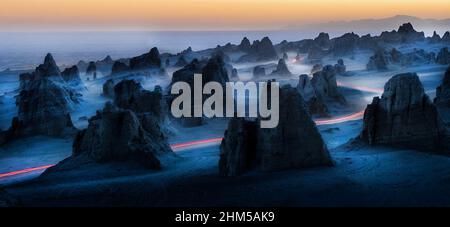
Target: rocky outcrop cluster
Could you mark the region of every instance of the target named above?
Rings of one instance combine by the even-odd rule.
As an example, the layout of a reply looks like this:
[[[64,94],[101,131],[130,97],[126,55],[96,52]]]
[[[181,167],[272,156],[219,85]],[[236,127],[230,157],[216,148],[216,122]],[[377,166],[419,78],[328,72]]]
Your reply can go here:
[[[317,96],[316,93],[315,88],[314,88],[308,75],[304,74],[303,74],[299,76],[299,82],[297,86],[297,90],[302,96],[307,105],[310,114],[325,116],[328,114],[328,109],[326,105],[324,100]]]
[[[372,145],[389,145],[398,146],[427,151],[435,151],[439,149],[441,140],[442,126],[436,108],[425,93],[422,85],[416,73],[405,73],[396,75],[389,80],[384,87],[384,91],[381,97],[375,97],[370,105],[368,105],[365,111],[363,123],[363,130],[361,134],[362,139]]]
[[[391,51],[386,51],[380,48],[374,53],[374,55],[370,57],[367,67],[368,70],[377,70],[381,71],[389,69],[392,66],[402,66],[400,67],[416,65],[430,64],[435,62],[435,54],[432,52],[427,52],[422,49],[415,49],[411,52],[407,53],[403,53],[399,51],[395,48],[391,49]]]
[[[21,89],[19,95],[17,96],[18,116],[13,118],[11,127],[6,131],[1,133],[0,141],[7,142],[22,137],[38,135],[59,136],[64,136],[72,134],[76,132],[76,130],[72,123],[69,111],[75,103],[79,102],[79,94],[66,84],[51,54],[48,54],[45,58],[44,63],[38,66],[34,72],[21,76]]]
[[[378,49],[373,56],[371,56],[368,63],[367,64],[367,70],[377,70],[381,71],[389,69],[388,68],[388,60],[386,59],[386,55],[383,49]]]
[[[150,169],[161,169],[164,165],[161,161],[161,157],[168,155],[174,155],[167,141],[162,132],[155,128],[150,131],[145,130],[142,126],[138,118],[133,111],[121,109],[108,102],[102,111],[98,111],[96,115],[89,119],[89,127],[79,132],[74,139],[72,156],[57,165],[54,169],[63,168],[70,165],[74,166],[81,160],[84,162],[91,160],[95,162],[126,161],[134,161],[140,163]]]
[[[111,73],[111,75],[115,75],[119,74],[124,73],[130,70],[128,65],[124,63],[119,61],[115,61],[112,66]]]
[[[342,75],[344,75],[346,72],[346,67],[344,63],[343,59],[340,59],[336,62],[338,63],[334,65],[335,70],[337,74]]]
[[[130,59],[130,64],[129,66],[131,70],[141,70],[153,68],[161,68],[161,60],[159,50],[155,47],[154,47],[147,53]]]
[[[326,101],[337,102],[341,104],[346,104],[346,100],[344,96],[339,93],[336,78],[336,72],[334,66],[330,65],[326,65],[322,70],[313,74],[313,78],[311,79],[311,83],[314,88],[317,97],[320,99]]]
[[[357,48],[357,44],[359,39],[358,35],[354,33],[347,33],[342,36],[334,39],[333,38],[333,43],[331,48],[331,52],[336,56],[342,56],[346,55],[353,54],[356,48]]]
[[[114,81],[112,79],[108,79],[103,85],[102,90],[102,94],[104,97],[113,98],[114,96]]]
[[[248,62],[269,61],[278,60],[278,55],[272,42],[268,37],[264,37],[261,41],[258,40],[254,41],[250,48],[243,47],[241,50],[247,53],[238,60],[240,62]],[[245,46],[246,41],[244,39],[243,41]]]
[[[64,81],[70,86],[74,88],[85,88],[80,76],[80,74],[77,66],[73,66],[69,68],[67,68],[61,72],[61,75]]]
[[[425,40],[425,36],[423,32],[417,32],[413,27],[411,23],[404,23],[399,27],[398,31],[384,32],[380,35],[380,40],[387,43],[403,43],[421,41]]]
[[[313,45],[309,48],[308,52],[307,61],[310,63],[315,64],[319,64],[321,63],[323,58],[327,55],[327,52],[319,46],[317,45]]]
[[[264,67],[260,66],[255,66],[253,70],[253,76],[256,78],[266,76],[266,71]]]
[[[271,75],[280,76],[289,76],[293,74],[289,71],[289,70],[284,59],[280,59],[278,62],[277,67],[271,74]]]
[[[234,118],[230,120],[229,124],[220,148],[219,173],[223,176],[237,176],[253,169],[267,171],[302,168],[321,166],[331,166],[333,163],[326,146],[322,138],[310,116],[306,108],[302,97],[295,88],[287,86],[280,89],[280,121],[277,127],[268,129],[264,129],[260,128],[260,119],[252,120],[241,118]]]

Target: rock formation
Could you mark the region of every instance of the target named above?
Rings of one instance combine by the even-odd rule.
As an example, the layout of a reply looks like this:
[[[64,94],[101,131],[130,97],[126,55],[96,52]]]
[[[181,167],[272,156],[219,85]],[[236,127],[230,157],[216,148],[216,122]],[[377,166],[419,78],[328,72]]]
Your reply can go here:
[[[450,42],[450,32],[448,31],[444,33],[444,36],[443,34],[441,41],[446,43]]]
[[[449,66],[446,71],[441,85],[437,87],[436,92],[436,97],[434,101],[437,106],[441,106],[450,107],[450,66]]]
[[[260,66],[255,66],[253,70],[253,76],[256,78],[266,76],[266,72],[264,67]]]
[[[353,33],[347,33],[342,36],[334,39],[333,38],[333,43],[331,48],[331,52],[336,56],[342,56],[346,55],[353,54],[355,49],[356,49],[358,40],[359,40],[359,36]]]
[[[108,79],[103,85],[103,90],[102,95],[105,97],[113,98],[114,96],[114,81],[112,79]]]
[[[238,47],[240,51],[246,52],[250,51],[251,47],[251,44],[248,38],[246,37],[245,36],[241,42]]]
[[[406,24],[402,24],[399,28],[398,31],[384,32],[380,35],[380,40],[387,43],[404,43],[411,42],[422,41],[426,38],[423,32],[417,32],[413,27],[411,23],[404,23]]]
[[[312,75],[317,72],[322,71],[323,67],[323,65],[321,64],[314,64],[311,70],[311,75]]]
[[[261,41],[258,40],[254,41],[250,48],[246,52],[247,54],[241,57],[238,61],[241,62],[250,62],[269,61],[278,60],[278,55],[272,42],[268,37],[264,37]]]
[[[448,50],[448,47],[443,47],[439,52],[436,58],[436,62],[439,64],[441,64],[445,65],[450,64],[450,54]]]
[[[329,48],[331,44],[329,34],[327,33],[321,32],[314,40],[315,44],[320,47],[328,49]]]
[[[16,138],[37,135],[60,136],[64,136],[72,134],[76,131],[72,123],[69,112],[73,104],[78,103],[79,99],[79,94],[65,84],[60,72],[52,56],[49,53],[45,58],[44,63],[38,66],[35,71],[25,76],[21,76],[21,79],[27,78],[27,81],[21,81],[21,90],[17,98],[18,112],[18,116],[13,118],[11,127],[5,132],[3,132],[0,141],[7,142]]]
[[[308,52],[308,56],[307,59],[309,63],[321,63],[323,58],[326,56],[326,51],[325,51],[320,47],[316,45],[312,45],[314,46],[311,46]]]
[[[386,59],[386,55],[383,49],[378,49],[373,56],[371,56],[367,65],[367,70],[386,70],[388,69],[387,64],[388,66],[388,60]]]
[[[326,105],[323,100],[316,95],[316,92],[310,80],[308,75],[304,74],[303,74],[299,76],[299,82],[297,86],[298,91],[302,96],[308,107],[310,115],[311,114],[316,114],[322,116],[326,116],[328,113],[328,109]]]
[[[84,88],[84,85],[80,77],[80,74],[77,66],[73,66],[69,68],[66,68],[61,74],[61,75],[64,81],[72,87],[77,88]]]
[[[159,50],[155,47],[151,49],[149,53],[144,54],[130,59],[130,69],[133,70],[141,70],[153,68],[161,68],[161,62]]]
[[[424,89],[416,73],[406,73],[396,75],[389,80],[386,84],[381,98],[375,97],[372,103],[368,105],[365,111],[363,130],[361,134],[362,139],[372,145],[380,144],[398,146],[427,151],[434,151],[439,148],[441,128],[436,108],[424,92]]]
[[[119,61],[115,61],[113,64],[111,71],[111,75],[114,75],[126,72],[130,70],[127,64],[124,63]]]
[[[280,59],[278,62],[277,68],[270,74],[272,75],[285,76],[289,76],[293,74],[289,71],[289,70],[284,59]]]
[[[300,94],[296,89],[289,86],[286,86],[280,89],[280,122],[276,128],[266,129],[259,128],[259,119],[255,121],[238,118],[231,119],[221,145],[221,150],[219,164],[219,171],[221,176],[236,176],[244,173],[252,169],[258,169],[264,171],[270,171],[286,169],[303,168],[319,166],[329,166],[333,165],[332,161],[325,144],[315,125],[306,109],[305,104]]]
[[[346,67],[343,60],[341,59],[339,59],[337,63],[334,67],[337,74],[344,75],[346,72]]]
[[[187,61],[184,56],[180,56],[177,61],[175,65],[173,66],[178,67],[183,67],[188,64],[190,63],[188,62]]]
[[[167,155],[174,155],[163,133],[156,128],[151,132],[144,130],[137,116],[131,110],[124,110],[117,107],[110,103],[107,103],[103,110],[97,112],[97,114],[89,120],[89,125],[87,129],[81,131],[77,134],[73,144],[73,152],[71,157],[58,164],[55,169],[62,168],[67,165],[72,165],[81,159],[90,160],[97,162],[124,161],[132,160],[138,162],[151,169],[161,169],[162,165],[160,157]]]
[[[434,43],[436,43],[441,42],[441,38],[436,32],[435,30],[433,33],[433,36],[428,38],[429,42]]]
[[[327,65],[320,71],[314,74],[311,80],[312,85],[314,88],[317,97],[325,102],[326,101],[337,102],[341,104],[346,104],[346,101],[344,97],[338,90],[336,78],[336,73],[334,67],[330,65]]]
[[[91,77],[95,80],[97,77],[97,68],[95,62],[91,61],[88,66],[86,70],[86,76]]]

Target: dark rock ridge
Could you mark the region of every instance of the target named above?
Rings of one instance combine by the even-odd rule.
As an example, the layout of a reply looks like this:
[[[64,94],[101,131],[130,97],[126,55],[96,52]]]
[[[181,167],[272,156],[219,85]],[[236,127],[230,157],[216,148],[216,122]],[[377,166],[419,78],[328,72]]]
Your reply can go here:
[[[435,62],[435,54],[432,52],[429,53],[422,49],[415,49],[411,52],[407,53],[403,53],[399,51],[395,48],[391,49],[389,52],[384,50],[380,48],[375,53],[370,59],[367,65],[367,70],[377,70],[381,71],[389,69],[392,66],[409,66],[416,65],[431,64]]]
[[[292,74],[289,70],[284,59],[280,59],[278,62],[277,67],[271,74],[271,75],[288,76],[292,75]]]
[[[251,45],[250,40],[246,37],[245,36],[239,45],[238,48],[241,51],[246,52],[250,51],[251,47]]]
[[[328,33],[320,32],[322,33],[319,33],[318,37],[315,38],[314,41],[316,45],[322,48],[327,49],[330,47],[331,43],[330,38]]]
[[[436,105],[441,106],[450,107],[450,66],[449,66],[446,71],[441,85],[437,87],[436,92],[436,97],[434,101]]]
[[[317,45],[314,45],[309,48],[307,60],[310,63],[321,63],[323,58],[327,55],[327,52],[321,48],[321,47]]]
[[[435,30],[433,33],[433,36],[428,38],[429,42],[434,43],[436,43],[441,42],[441,38],[436,32]]]
[[[448,50],[448,47],[445,47],[441,49],[438,54],[436,58],[436,62],[439,64],[444,64],[442,65],[450,64],[450,54]]]
[[[333,102],[337,102],[344,105],[346,104],[346,100],[344,96],[339,93],[336,78],[336,72],[333,66],[327,65],[320,71],[313,74],[313,78],[311,79],[311,83],[315,91],[317,97],[325,102],[329,101]]]
[[[114,161],[134,161],[139,163],[150,169],[160,169],[165,165],[160,161],[166,155],[174,155],[165,137],[160,130],[158,134],[156,127],[152,133],[144,130],[137,116],[130,110],[121,109],[108,102],[105,106],[103,110],[97,111],[96,115],[89,119],[89,127],[79,132],[74,139],[72,156],[61,162],[49,170],[56,171],[63,169],[78,168],[87,162],[95,162],[102,163]]]
[[[219,171],[221,176],[235,176],[240,175],[252,169],[267,171],[313,167],[318,166],[332,166],[333,163],[323,140],[315,125],[306,109],[305,104],[301,96],[296,89],[289,86],[286,86],[280,89],[280,120],[279,124],[276,128],[268,129],[261,129],[259,125],[260,118],[255,121],[241,118],[234,118],[230,120],[225,136],[221,144],[221,148],[219,164]]]
[[[424,89],[416,73],[405,73],[396,75],[389,80],[386,84],[381,98],[375,97],[372,103],[368,105],[365,111],[363,130],[361,134],[362,139],[372,145],[391,145],[427,151],[435,151],[439,149],[442,129],[436,108],[424,92]]]
[[[312,75],[317,72],[322,71],[323,67],[323,65],[321,64],[314,64],[311,70],[311,75]]]
[[[56,64],[52,56],[49,53],[45,58],[44,63],[38,66],[34,72],[27,74],[27,76],[21,76],[21,80],[26,77],[27,81],[21,81],[21,90],[17,98],[18,112],[18,116],[13,118],[11,127],[6,131],[1,133],[0,141],[8,142],[17,138],[37,135],[60,136],[65,136],[73,134],[76,130],[72,123],[69,112],[73,104],[78,103],[79,99],[79,94],[66,85]]]
[[[441,40],[444,42],[450,42],[450,32],[448,31],[443,34],[445,35],[443,35]]]
[[[130,59],[130,69],[133,70],[140,70],[152,68],[161,68],[161,62],[159,50],[155,47],[151,49],[149,53],[144,54]]]
[[[173,66],[178,67],[183,67],[188,64],[189,64],[189,63],[183,55],[179,57],[175,65]]]
[[[245,51],[247,54],[241,57],[238,61],[241,62],[247,62],[268,61],[278,60],[278,55],[272,42],[268,37],[264,37],[261,41],[257,40],[253,42],[253,43],[249,49]]]
[[[359,36],[353,33],[347,33],[342,36],[334,39],[333,38],[333,43],[331,49],[332,53],[336,56],[342,56],[346,55],[353,54],[355,50],[357,47],[357,43],[359,39]]]
[[[425,40],[425,36],[423,32],[417,32],[413,27],[411,23],[404,23],[406,24],[402,24],[399,28],[398,31],[384,32],[380,35],[380,40],[387,43],[403,43],[421,41]]]

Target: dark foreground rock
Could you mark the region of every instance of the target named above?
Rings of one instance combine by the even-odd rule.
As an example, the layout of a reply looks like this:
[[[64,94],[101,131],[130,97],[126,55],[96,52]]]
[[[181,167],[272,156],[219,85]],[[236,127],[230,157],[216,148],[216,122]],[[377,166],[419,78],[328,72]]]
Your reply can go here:
[[[450,66],[449,66],[446,71],[441,85],[437,87],[436,92],[436,97],[434,101],[436,105],[440,106],[449,107],[450,107]]]
[[[436,62],[439,64],[444,64],[442,65],[450,64],[450,52],[449,52],[447,47],[445,47],[441,49],[438,54],[436,58]]]
[[[337,102],[344,105],[347,103],[345,98],[338,90],[336,78],[336,72],[334,67],[330,65],[326,65],[321,71],[314,73],[313,77],[311,80],[312,85],[314,88],[317,97],[325,101]]]
[[[45,59],[44,63],[38,66],[34,72],[28,74],[26,82],[21,81],[21,90],[17,98],[18,112],[18,116],[13,118],[11,126],[7,131],[0,133],[0,140],[5,143],[18,138],[37,135],[46,135],[50,136],[63,137],[74,134],[76,130],[72,123],[70,115],[70,111],[74,104],[79,103],[79,95],[74,90],[67,86],[52,56],[48,54]],[[25,79],[22,75],[20,79]]]
[[[324,100],[317,96],[314,88],[308,75],[304,74],[303,74],[299,76],[299,82],[297,86],[297,89],[299,93],[300,93],[307,104],[309,111],[310,114],[322,116],[327,116],[328,114],[328,109],[326,105]]]
[[[391,78],[386,84],[381,98],[375,97],[365,110],[363,130],[361,134],[362,139],[372,145],[380,144],[398,146],[427,151],[435,151],[439,150],[442,130],[442,126],[436,108],[424,92],[424,89],[416,73],[406,73],[404,74],[399,74]]]
[[[289,76],[293,74],[289,71],[289,70],[284,59],[280,59],[278,62],[277,67],[272,73],[271,75],[282,76]]]
[[[219,165],[219,171],[222,176],[236,176],[252,169],[257,169],[265,171],[320,166],[331,166],[333,163],[322,138],[308,112],[301,96],[296,89],[289,86],[280,89],[280,122],[276,128],[268,129],[264,129],[260,128],[260,119],[254,120],[248,120],[241,118],[234,118],[230,120],[229,125],[221,145],[221,149]]]
[[[114,81],[112,79],[108,79],[103,85],[102,92],[103,90],[102,95],[105,97],[113,98],[114,96]]]
[[[65,168],[69,166],[75,166],[80,162],[87,162],[92,161],[101,163],[115,161],[134,161],[139,163],[150,169],[161,169],[163,166],[159,158],[165,155],[174,155],[166,139],[161,132],[157,133],[153,132],[151,133],[143,129],[137,116],[130,110],[124,110],[117,107],[110,103],[107,103],[103,110],[97,112],[95,116],[90,119],[88,128],[79,132],[74,140],[72,156],[55,166],[51,171]]]

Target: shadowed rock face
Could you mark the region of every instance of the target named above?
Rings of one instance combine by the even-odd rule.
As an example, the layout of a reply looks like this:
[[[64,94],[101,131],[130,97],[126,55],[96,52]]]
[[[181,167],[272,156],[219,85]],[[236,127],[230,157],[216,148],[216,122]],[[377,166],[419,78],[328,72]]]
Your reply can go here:
[[[166,104],[160,89],[155,89],[155,91],[150,91],[143,89],[140,84],[132,80],[123,80],[114,87],[114,104],[123,109],[129,109],[133,111],[138,114],[145,113],[149,113],[155,117],[159,122],[163,122],[167,118],[168,114],[168,108]]]
[[[441,85],[437,87],[436,92],[436,97],[434,101],[436,105],[441,106],[450,107],[450,66],[449,66],[446,71]]]
[[[130,59],[130,69],[133,70],[139,70],[151,68],[160,68],[161,66],[161,61],[159,51],[156,47],[155,47],[151,49],[149,53],[138,56]]]
[[[276,60],[278,59],[278,55],[272,42],[268,37],[264,37],[261,41],[258,40],[254,41],[250,48],[246,51],[247,53],[246,55],[242,56],[239,60],[239,62],[248,62],[267,61]]]
[[[69,112],[73,104],[78,102],[78,94],[72,89],[68,87],[63,79],[59,70],[52,56],[49,53],[45,58],[44,63],[38,66],[34,72],[30,73],[25,76],[21,75],[21,90],[17,98],[18,112],[18,116],[13,118],[11,127],[6,131],[2,133],[0,141],[8,142],[17,138],[36,135],[63,136],[74,134],[76,131],[72,123]]]
[[[185,59],[185,57],[183,55],[179,57],[175,65],[173,66],[178,67],[183,67],[187,65],[188,64],[190,63]]]
[[[384,32],[380,35],[380,39],[384,42],[391,43],[402,43],[419,41],[423,41],[425,38],[425,36],[423,32],[417,32],[413,27],[411,23],[404,23],[406,24],[402,24],[399,28],[398,31]]]
[[[72,157],[67,160],[63,161],[62,166],[66,165],[75,157],[84,155],[96,162],[123,161],[130,160],[134,160],[142,164],[146,167],[152,169],[161,169],[161,162],[157,157],[168,154],[173,154],[171,149],[162,133],[156,134],[150,133],[143,129],[137,116],[132,111],[120,109],[108,102],[104,109],[98,112],[95,116],[90,119],[88,128],[78,133],[73,144],[73,152]]]
[[[205,67],[204,67],[202,71],[203,79],[204,83],[207,83],[213,81],[217,82],[224,86],[226,82],[229,82],[229,77],[226,69],[226,65],[223,59],[220,55],[217,55],[209,60]]]
[[[378,49],[373,56],[371,56],[367,65],[367,70],[387,70],[388,61],[386,58],[385,53],[383,49]]]
[[[450,52],[449,52],[447,47],[445,47],[441,49],[438,54],[436,58],[436,62],[439,64],[444,64],[442,65],[450,64]]]
[[[351,54],[353,54],[355,49],[356,49],[358,40],[359,40],[359,36],[353,33],[347,33],[342,36],[334,39],[333,38],[332,53],[336,56],[341,56]]]
[[[450,42],[450,32],[448,31],[446,32],[445,32],[441,40],[444,42]]]
[[[341,59],[339,59],[337,63],[334,67],[337,74],[344,75],[346,72],[346,67],[343,60]]]
[[[114,96],[114,81],[111,79],[107,80],[103,85],[103,91],[102,95],[106,97],[113,98]]]
[[[407,147],[409,148],[427,151],[436,151],[439,147],[441,128],[436,108],[425,93],[422,85],[416,73],[406,73],[404,74],[399,74],[391,78],[386,84],[384,88],[384,92],[381,98],[375,97],[372,102],[366,109],[364,116],[364,124],[361,138],[371,144],[382,144]]]
[[[251,44],[248,38],[246,37],[245,36],[241,42],[238,47],[240,51],[246,52],[250,50],[251,48]]]
[[[111,73],[112,75],[117,74],[123,73],[128,71],[129,69],[128,65],[125,64],[125,63],[117,61],[115,61],[112,67]]]
[[[278,62],[277,67],[272,73],[272,75],[287,76],[293,75],[292,74],[289,70],[284,59],[280,59]]]
[[[81,80],[79,71],[77,66],[73,66],[69,68],[66,68],[61,74],[63,80],[71,86],[74,87],[84,87],[82,80]]]
[[[330,65],[327,65],[320,71],[314,74],[311,80],[312,85],[318,98],[325,101],[329,101],[338,102],[342,104],[346,104],[345,98],[338,90],[336,78],[336,73],[334,67]]]
[[[235,176],[243,173],[253,168],[268,171],[297,168],[303,168],[317,166],[331,166],[332,162],[331,158],[321,136],[306,109],[305,104],[301,96],[296,89],[289,86],[286,86],[280,89],[280,120],[279,124],[276,128],[268,129],[261,129],[258,121],[245,120],[241,118],[234,118],[230,120],[229,125],[221,145],[221,151],[219,165],[219,171],[222,176]]]
[[[317,45],[314,45],[310,47],[308,51],[308,56],[307,58],[309,63],[321,63],[323,58],[325,57],[327,53],[321,47]]]
[[[323,116],[325,116],[329,113],[327,107],[322,99],[318,98],[309,78],[309,76],[305,74],[301,74],[299,78],[299,82],[297,86],[297,89],[299,93],[300,93],[307,104],[309,111],[310,114],[315,114]]]
[[[315,44],[319,46],[320,47],[325,48],[329,48],[331,43],[330,40],[329,34],[327,33],[321,32],[314,40]]]
[[[97,75],[97,68],[95,62],[90,61],[88,66],[86,70],[86,75],[91,76],[92,76],[93,79],[96,79]]]

